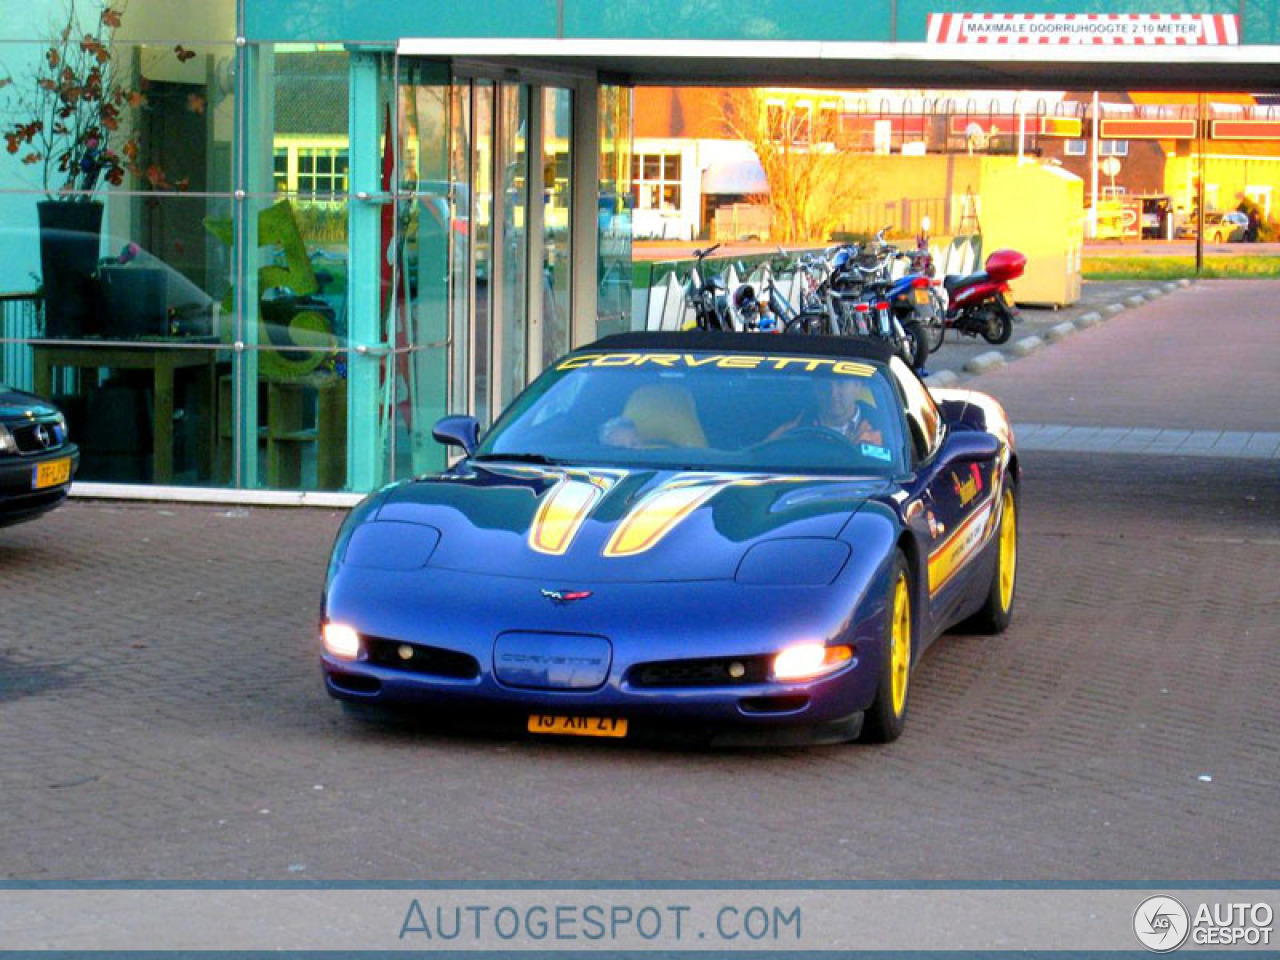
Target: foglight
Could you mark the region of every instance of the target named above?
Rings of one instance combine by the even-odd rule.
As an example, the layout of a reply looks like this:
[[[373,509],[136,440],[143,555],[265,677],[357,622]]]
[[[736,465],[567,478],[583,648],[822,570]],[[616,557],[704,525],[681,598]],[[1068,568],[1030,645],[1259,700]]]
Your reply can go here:
[[[773,679],[780,681],[799,681],[817,678],[837,670],[852,658],[852,648],[847,645],[826,646],[818,643],[802,643],[786,648],[775,656],[773,664]]]
[[[322,633],[324,646],[327,652],[342,659],[356,659],[360,651],[360,641],[359,634],[352,628],[343,624],[331,623],[326,623],[323,627]]]

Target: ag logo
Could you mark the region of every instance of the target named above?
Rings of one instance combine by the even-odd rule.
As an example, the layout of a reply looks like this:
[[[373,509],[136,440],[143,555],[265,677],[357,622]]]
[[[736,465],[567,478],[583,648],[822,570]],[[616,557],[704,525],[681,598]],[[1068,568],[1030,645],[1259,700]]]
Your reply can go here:
[[[1143,901],[1136,910],[1133,921],[1134,931],[1141,944],[1149,950],[1159,953],[1171,952],[1181,946],[1187,938],[1190,925],[1190,917],[1184,906],[1176,898],[1158,894]]]

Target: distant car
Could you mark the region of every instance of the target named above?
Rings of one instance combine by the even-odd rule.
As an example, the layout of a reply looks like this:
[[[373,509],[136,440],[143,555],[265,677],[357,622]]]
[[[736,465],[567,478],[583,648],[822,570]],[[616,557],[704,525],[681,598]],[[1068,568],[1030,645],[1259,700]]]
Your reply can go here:
[[[1205,211],[1205,240],[1210,243],[1219,243],[1243,240],[1248,224],[1248,218],[1244,213],[1237,211]],[[1197,230],[1197,219],[1193,216],[1188,219],[1180,232],[1182,236],[1195,238]]]
[[[883,344],[847,338],[688,332],[620,334],[581,348],[557,362],[521,394],[481,438],[474,417],[447,417],[433,434],[466,454],[452,469],[385,487],[353,509],[336,540],[322,602],[321,655],[327,691],[353,708],[414,707],[513,725],[534,735],[641,737],[652,731],[730,742],[890,741],[904,729],[910,671],[937,635],[962,620],[977,632],[1000,633],[1009,623],[1014,601],[1019,467],[1009,423],[996,400],[971,390],[930,390]]]
[[[55,406],[32,394],[12,389],[0,383],[0,527],[30,520],[60,505],[66,498],[79,464],[80,455],[77,446],[68,440],[65,418]]]

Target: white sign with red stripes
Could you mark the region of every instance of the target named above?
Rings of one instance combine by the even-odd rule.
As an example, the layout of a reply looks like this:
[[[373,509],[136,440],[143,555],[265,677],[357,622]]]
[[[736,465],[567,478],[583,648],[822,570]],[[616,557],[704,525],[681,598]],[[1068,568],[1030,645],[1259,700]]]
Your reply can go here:
[[[928,16],[928,40],[932,43],[1147,45],[1236,45],[1240,42],[1237,18],[1234,14],[1002,14],[941,13]]]

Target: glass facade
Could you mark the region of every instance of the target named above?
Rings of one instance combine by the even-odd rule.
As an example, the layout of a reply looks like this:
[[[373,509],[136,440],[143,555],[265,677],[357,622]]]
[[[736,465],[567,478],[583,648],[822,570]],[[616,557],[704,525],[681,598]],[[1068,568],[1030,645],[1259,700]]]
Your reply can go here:
[[[677,204],[686,174],[677,155],[631,155],[632,92],[577,68],[563,75],[553,65],[398,55],[411,37],[662,38],[679,35],[756,40],[921,40],[928,14],[970,4],[877,0],[858,19],[828,0],[798,20],[791,4],[766,0],[749,17],[720,16],[715,2],[696,23],[662,0],[645,6],[560,0],[485,0],[469,9],[382,2],[359,6],[326,0],[211,0],[195,5],[139,0],[117,9],[96,1],[33,0],[5,13],[0,32],[0,122],[13,148],[0,156],[0,380],[49,395],[65,407],[85,455],[80,479],[139,484],[365,492],[387,481],[441,467],[448,453],[430,436],[433,422],[445,413],[471,413],[486,425],[554,358],[579,342],[632,327],[631,220],[635,208]],[[1274,18],[1274,0],[1205,0],[1196,10]],[[1080,12],[1078,4],[1046,0],[1027,9]],[[1142,0],[1131,11],[1166,9]]]
[[[576,185],[575,129],[580,80],[555,81],[394,55],[394,41],[355,47],[313,19],[325,5],[216,0],[188,17],[160,0],[134,0],[117,21],[82,3],[72,35],[96,32],[118,96],[120,129],[103,133],[102,153],[119,159],[86,179],[85,143],[35,144],[0,170],[0,380],[51,396],[65,408],[85,455],[79,479],[113,483],[356,492],[445,465],[446,451],[431,438],[431,425],[446,412],[467,412],[487,423],[548,363],[571,347],[576,284],[591,279],[573,265],[576,206],[597,196]],[[601,330],[626,328],[630,311],[630,97],[627,89],[607,86],[597,100],[600,153],[596,265]],[[6,131],[24,121],[38,87],[19,88],[17,78],[46,62],[58,36],[48,25],[52,1],[36,16],[6,21],[0,41],[4,66],[16,82],[0,92]],[[512,14],[541,21],[538,9],[521,3]]]

